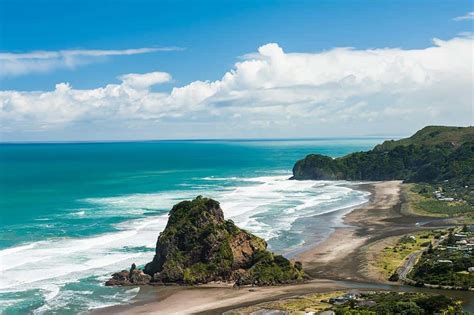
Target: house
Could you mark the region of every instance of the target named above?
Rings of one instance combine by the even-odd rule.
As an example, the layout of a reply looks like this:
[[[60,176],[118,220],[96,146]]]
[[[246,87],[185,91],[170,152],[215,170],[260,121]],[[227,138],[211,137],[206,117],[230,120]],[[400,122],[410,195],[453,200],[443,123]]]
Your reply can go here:
[[[474,267],[469,267],[468,270],[469,273],[474,273]]]
[[[446,246],[446,250],[449,252],[453,251],[457,251],[458,249],[458,247],[456,246]]]
[[[335,297],[336,298],[331,298],[327,301],[331,304],[339,305],[343,305],[347,303],[347,302],[351,300],[355,300],[359,299],[361,295],[359,291],[357,290],[352,290],[352,291],[341,296]]]
[[[454,237],[457,241],[458,240],[466,239],[467,237],[467,235],[466,234],[456,233],[455,235],[454,233]]]
[[[331,304],[338,305],[342,305],[344,304],[349,300],[343,296],[337,296],[339,297],[331,298],[329,299],[329,303]]]
[[[441,259],[436,261],[438,262],[436,263],[450,264],[454,263],[450,260],[447,260]]]
[[[366,301],[361,301],[356,305],[359,307],[371,307],[376,305],[377,303],[375,301],[369,300],[364,300]]]
[[[360,293],[359,293],[355,291],[353,292],[351,292],[344,295],[345,298],[349,300],[354,300],[359,298],[360,297]]]

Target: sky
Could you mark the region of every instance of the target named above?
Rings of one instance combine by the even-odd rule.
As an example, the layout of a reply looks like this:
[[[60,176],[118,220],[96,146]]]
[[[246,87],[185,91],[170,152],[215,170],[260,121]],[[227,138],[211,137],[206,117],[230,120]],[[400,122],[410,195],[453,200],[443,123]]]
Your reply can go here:
[[[136,0],[96,1],[0,0],[0,141],[44,141],[255,138],[294,138],[408,135],[427,125],[473,125],[474,97],[474,1],[431,1],[297,1],[150,1]]]

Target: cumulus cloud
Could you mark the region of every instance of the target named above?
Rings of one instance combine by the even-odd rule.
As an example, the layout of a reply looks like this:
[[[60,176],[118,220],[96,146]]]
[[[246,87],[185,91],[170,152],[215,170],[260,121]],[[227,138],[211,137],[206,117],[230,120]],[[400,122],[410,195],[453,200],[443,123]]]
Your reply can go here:
[[[457,21],[474,20],[474,12],[471,12],[467,13],[467,14],[463,16],[456,17],[452,20]]]
[[[121,76],[119,78],[123,83],[123,84],[133,88],[137,88],[138,89],[143,88],[147,88],[154,85],[171,81],[171,75],[167,73],[163,72],[150,72],[152,73],[140,74],[136,74],[134,73]]]
[[[448,40],[435,39],[431,47],[409,50],[397,48],[358,50],[350,48],[338,48],[316,53],[287,53],[276,43],[265,44],[239,62],[218,81],[196,81],[181,87],[174,87],[168,92],[157,92],[150,89],[153,85],[171,81],[169,73],[126,74],[118,78],[123,82],[88,90],[77,90],[65,83],[58,84],[54,90],[45,92],[0,91],[1,120],[4,131],[59,129],[81,122],[119,125],[137,130],[165,125],[172,135],[158,134],[154,137],[169,137],[176,133],[183,137],[198,136],[223,136],[260,135],[269,136],[284,132],[289,136],[304,136],[401,132],[434,123],[465,125],[472,124],[473,86],[473,57],[474,41],[472,37],[458,37]],[[152,127],[146,122],[153,121]]]
[[[87,64],[101,57],[122,56],[142,54],[163,51],[170,51],[181,50],[177,47],[165,47],[161,48],[143,48],[119,50],[71,50],[49,51],[36,51],[24,53],[0,53],[0,61],[2,65],[0,68],[0,76],[15,76],[41,72],[48,72],[60,68],[74,68],[80,65]]]

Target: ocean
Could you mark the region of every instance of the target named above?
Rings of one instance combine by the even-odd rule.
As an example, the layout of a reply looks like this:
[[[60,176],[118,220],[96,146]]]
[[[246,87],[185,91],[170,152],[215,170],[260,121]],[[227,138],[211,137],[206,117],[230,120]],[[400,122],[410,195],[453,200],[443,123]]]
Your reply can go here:
[[[88,310],[127,302],[137,294],[138,288],[105,287],[103,283],[115,271],[128,268],[134,262],[141,266],[152,259],[157,236],[165,227],[169,210],[174,203],[201,195],[214,198],[220,202],[226,217],[232,219],[239,226],[266,239],[271,250],[288,255],[304,247],[309,238],[324,239],[340,221],[341,214],[369,199],[369,193],[357,190],[353,184],[342,182],[288,180],[294,162],[310,153],[319,153],[334,157],[369,149],[384,139],[378,138],[358,138],[352,139],[201,141],[168,141],[80,143],[0,144],[0,312],[4,314],[77,314]]]

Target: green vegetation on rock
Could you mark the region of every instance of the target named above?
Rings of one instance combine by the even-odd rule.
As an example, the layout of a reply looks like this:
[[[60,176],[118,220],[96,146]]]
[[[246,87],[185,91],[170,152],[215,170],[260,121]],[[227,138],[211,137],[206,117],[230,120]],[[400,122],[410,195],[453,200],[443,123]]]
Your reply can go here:
[[[153,281],[162,282],[173,282],[193,284],[214,281],[235,281],[239,284],[271,285],[301,280],[304,275],[300,264],[294,264],[282,256],[274,255],[266,249],[267,245],[264,240],[239,228],[230,220],[225,221],[222,209],[217,201],[199,196],[194,200],[180,202],[172,208],[166,228],[159,236],[156,247],[156,253],[153,261],[145,265],[145,273],[153,277]]]
[[[340,158],[333,159],[326,156],[315,154],[308,155],[305,159],[298,161],[293,168],[294,179],[337,179],[360,180],[392,180],[396,179],[417,182],[424,182],[439,181],[453,178],[469,180],[468,175],[474,174],[474,127],[457,127],[453,130],[449,129],[451,134],[456,132],[460,134],[457,142],[425,141],[416,141],[416,135],[423,135],[434,127],[426,127],[410,138],[396,141],[387,141],[370,151],[353,153]],[[433,137],[441,137],[444,133],[440,131]],[[467,138],[466,135],[473,135]]]

